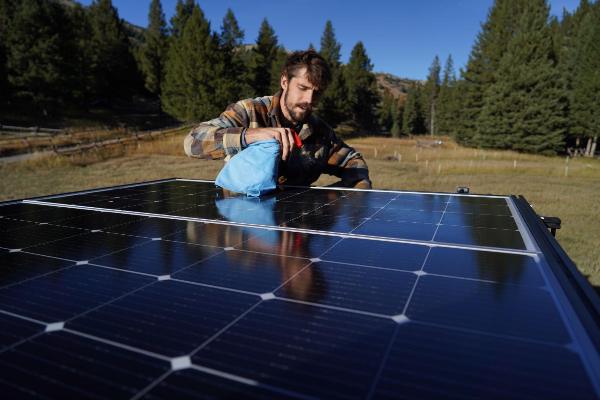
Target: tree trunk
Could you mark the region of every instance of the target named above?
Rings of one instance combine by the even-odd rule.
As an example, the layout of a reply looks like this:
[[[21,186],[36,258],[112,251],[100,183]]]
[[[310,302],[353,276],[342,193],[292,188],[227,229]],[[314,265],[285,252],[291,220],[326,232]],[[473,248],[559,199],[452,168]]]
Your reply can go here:
[[[591,156],[592,138],[590,137],[588,137],[586,149],[584,155],[585,157],[589,157]]]
[[[592,157],[594,157],[596,150],[598,135],[595,135],[592,143],[589,156]]]

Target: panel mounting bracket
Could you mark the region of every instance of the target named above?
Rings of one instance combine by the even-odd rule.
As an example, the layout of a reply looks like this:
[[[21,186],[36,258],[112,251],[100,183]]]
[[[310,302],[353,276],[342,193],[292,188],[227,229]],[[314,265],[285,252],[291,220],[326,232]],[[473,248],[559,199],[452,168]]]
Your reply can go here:
[[[540,218],[546,227],[550,230],[551,233],[555,238],[556,234],[556,230],[561,228],[561,219],[558,217],[544,216],[540,216]]]

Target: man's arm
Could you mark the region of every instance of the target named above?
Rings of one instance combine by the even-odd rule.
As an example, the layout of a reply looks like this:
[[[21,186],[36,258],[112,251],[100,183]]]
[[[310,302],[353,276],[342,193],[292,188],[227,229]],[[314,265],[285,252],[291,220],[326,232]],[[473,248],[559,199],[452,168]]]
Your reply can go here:
[[[291,130],[282,128],[249,128],[250,124],[247,107],[250,107],[249,100],[242,100],[229,106],[219,117],[209,121],[203,122],[191,130],[184,140],[184,149],[186,154],[191,157],[221,159],[228,155],[232,156],[242,150],[245,146],[257,141],[270,139],[274,139],[280,142],[282,147],[282,159],[286,159],[294,143]]]
[[[340,139],[332,132],[332,148],[325,172],[338,177],[342,179],[332,186],[353,187],[363,189],[370,189],[372,186],[369,177],[369,173],[367,165],[361,154],[357,152]]]
[[[244,106],[243,101],[229,105],[225,111],[218,117],[209,121],[203,122],[191,130],[184,140],[184,149],[186,154],[191,157],[204,158],[221,159],[228,155],[233,155],[242,150],[241,136],[244,129],[248,128],[249,122],[248,114]]]

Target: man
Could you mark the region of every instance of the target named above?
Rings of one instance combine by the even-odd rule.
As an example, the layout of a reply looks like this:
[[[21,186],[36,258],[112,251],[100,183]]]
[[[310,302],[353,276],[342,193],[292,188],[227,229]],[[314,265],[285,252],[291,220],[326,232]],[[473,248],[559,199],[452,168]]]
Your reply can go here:
[[[308,186],[318,179],[323,172],[341,178],[334,186],[371,188],[367,166],[362,156],[336,136],[332,128],[312,113],[321,95],[331,80],[330,70],[325,60],[313,50],[295,52],[289,55],[283,68],[280,79],[281,89],[276,95],[243,100],[231,105],[217,118],[202,123],[193,129],[184,141],[184,148],[187,156],[218,159],[233,156],[254,142],[275,138],[280,144],[282,149],[278,183],[291,185]],[[303,144],[300,148],[294,144],[293,131],[298,133]]]

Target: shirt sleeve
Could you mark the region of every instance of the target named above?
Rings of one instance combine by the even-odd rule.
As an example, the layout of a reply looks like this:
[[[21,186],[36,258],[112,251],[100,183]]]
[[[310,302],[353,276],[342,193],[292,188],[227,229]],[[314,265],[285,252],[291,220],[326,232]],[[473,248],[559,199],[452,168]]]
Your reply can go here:
[[[325,171],[326,173],[342,178],[336,185],[338,186],[351,187],[365,189],[370,189],[372,186],[369,176],[368,166],[360,153],[340,139],[332,132],[331,137],[332,145],[330,154]]]
[[[248,112],[243,101],[239,101],[228,106],[226,110],[217,118],[201,123],[192,129],[186,137],[184,141],[184,150],[187,155],[191,157],[202,158],[221,159],[227,156],[232,156],[242,150],[242,133],[248,128],[249,122]]]

